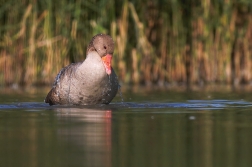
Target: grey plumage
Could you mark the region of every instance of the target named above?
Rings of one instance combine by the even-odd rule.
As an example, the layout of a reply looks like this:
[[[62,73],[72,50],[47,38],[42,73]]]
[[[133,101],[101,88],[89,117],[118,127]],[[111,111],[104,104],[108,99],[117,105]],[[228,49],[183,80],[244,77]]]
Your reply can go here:
[[[99,34],[94,36],[89,45],[87,49],[87,55],[86,59],[82,62],[76,63],[71,64],[61,70],[56,77],[52,88],[45,99],[45,102],[51,105],[59,104],[62,105],[66,104],[71,105],[83,105],[102,104],[106,104],[110,103],[115,96],[118,90],[118,79],[112,67],[110,76],[106,72],[103,61],[102,62],[102,57],[108,54],[112,55],[114,50],[114,44],[112,38],[107,35]]]

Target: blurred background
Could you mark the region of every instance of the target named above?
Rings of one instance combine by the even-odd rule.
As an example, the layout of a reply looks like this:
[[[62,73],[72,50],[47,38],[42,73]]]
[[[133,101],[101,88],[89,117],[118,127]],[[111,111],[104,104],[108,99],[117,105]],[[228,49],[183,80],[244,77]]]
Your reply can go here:
[[[88,0],[0,0],[0,158],[1,166],[36,167],[102,166],[109,167],[154,167],[158,166],[219,167],[252,167],[252,161],[252,61],[252,0]],[[122,88],[110,105],[84,106],[60,106],[50,107],[43,102],[45,96],[61,68],[73,62],[83,61],[86,56],[86,48],[92,37],[99,33],[105,33],[111,35],[116,45],[113,60],[113,66],[122,84]],[[11,89],[19,86],[27,86],[20,89]],[[185,85],[190,85],[192,89],[187,89]],[[233,84],[242,89],[234,89]]]
[[[140,0],[108,0],[63,0],[59,1],[49,0],[6,0],[0,0],[0,86],[23,85],[51,85],[55,77],[61,68],[71,63],[85,60],[86,48],[93,35],[100,33],[105,33],[112,36],[116,44],[113,61],[113,66],[122,83],[143,84],[149,85],[154,84],[160,85],[175,84],[197,84],[220,83],[237,85],[242,84],[249,84],[252,80],[252,1],[248,0],[151,0],[144,1]]]

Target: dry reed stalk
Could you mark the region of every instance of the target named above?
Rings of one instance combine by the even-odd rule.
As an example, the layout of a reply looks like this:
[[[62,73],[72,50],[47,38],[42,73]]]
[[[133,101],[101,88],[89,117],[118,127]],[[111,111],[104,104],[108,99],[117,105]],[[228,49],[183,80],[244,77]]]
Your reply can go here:
[[[4,72],[2,73],[0,73],[0,79],[3,80],[5,85],[9,85],[13,83],[14,81],[14,77],[13,70],[11,70],[14,63],[13,64],[13,60],[10,55],[7,55],[6,50],[4,50],[0,52],[1,57],[0,58],[0,71]]]
[[[249,15],[248,20],[249,20],[248,25],[246,36],[247,38],[245,46],[246,55],[248,60],[247,61],[248,65],[247,63],[247,75],[246,73],[248,80],[249,83],[252,78],[251,72],[252,70],[251,71],[252,65],[252,61],[251,63],[252,59],[251,57],[252,53],[252,15]]]
[[[72,22],[71,33],[71,39],[76,40],[76,37],[78,24],[77,20],[73,20]]]
[[[242,57],[241,76],[241,82],[243,83],[247,83],[251,80],[251,76],[250,72],[251,68],[251,57],[250,57],[252,49],[252,29],[252,15],[249,15],[247,19],[248,19],[248,24],[244,34],[245,38],[246,37],[243,41],[243,51],[244,57]]]
[[[49,79],[53,79],[51,77],[52,74],[54,74],[54,68],[57,67],[58,61],[56,60],[55,55],[56,56],[54,52],[55,46],[53,46],[53,44],[50,39],[52,38],[52,34],[51,19],[52,12],[49,7],[48,11],[47,9],[47,14],[44,20],[43,27],[43,43],[45,46],[44,55],[45,53],[45,60],[43,61],[43,65],[42,65],[44,70],[43,71],[43,76]],[[45,82],[50,82],[46,80],[45,80]],[[55,63],[56,61],[57,63]]]
[[[110,34],[114,40],[115,39],[116,39],[117,30],[117,26],[115,21],[112,21],[110,27]],[[117,49],[118,46],[117,45],[115,49]],[[116,45],[116,44],[115,43],[115,45]],[[114,60],[114,59],[113,58],[113,60]]]
[[[166,47],[168,47],[167,52],[166,60],[165,64],[166,62],[166,67],[167,73],[165,73],[166,75],[165,74],[167,82],[172,82],[172,77],[171,73],[172,75],[173,66],[172,62],[173,54],[173,48],[172,50],[173,46],[173,38],[171,37],[167,39],[168,46]]]
[[[139,20],[137,13],[132,3],[129,2],[129,7],[131,11],[132,16],[135,24],[136,33],[137,45],[137,50],[138,54],[143,56],[141,59],[140,69],[143,74],[144,80],[146,84],[151,84],[152,82],[152,64],[154,64],[154,58],[153,60],[154,53],[153,55],[153,50],[152,46],[145,35],[144,27],[143,23]]]
[[[243,56],[241,58],[241,73],[240,71],[241,78],[240,82],[243,83],[248,83],[248,82],[250,79],[249,71],[248,71],[250,68],[249,51],[248,53],[249,48],[248,50],[248,44],[247,40],[244,40],[243,45]]]
[[[16,75],[16,79],[15,79],[14,83],[24,84],[25,82],[24,83],[25,68],[24,70],[25,62],[24,52],[26,36],[27,25],[26,27],[28,17],[30,16],[32,10],[32,6],[33,5],[29,4],[25,11],[24,15],[23,16],[20,24],[20,28],[19,32],[15,35],[14,34],[13,40],[16,44],[17,42],[16,50],[15,48],[16,56],[17,58],[14,60],[18,62],[17,65],[12,68],[11,69],[15,71]]]
[[[243,44],[243,39],[240,38],[243,38],[243,34],[242,36],[243,31],[241,28],[237,27],[237,25],[239,22],[239,15],[237,9],[234,9],[234,12],[232,16],[233,17],[232,22],[232,24],[234,25],[230,26],[230,30],[234,31],[234,38],[232,39],[233,45],[232,43],[231,61],[231,67],[232,71],[231,72],[232,78],[231,80],[233,85],[235,86],[239,85],[241,80],[240,75],[240,64],[241,66],[240,58],[244,56],[243,49],[242,50]]]
[[[125,0],[123,5],[122,14],[121,18],[118,20],[118,24],[119,34],[116,38],[116,46],[117,50],[116,51],[118,54],[118,61],[119,77],[124,78],[125,80],[126,76],[126,72],[127,74],[126,67],[126,61],[125,63],[126,57],[125,58],[126,54],[125,56],[126,47],[128,40],[127,41],[128,35],[127,33],[128,29],[128,2],[129,1]]]
[[[186,80],[191,83],[208,82],[246,83],[250,82],[252,69],[251,64],[252,43],[251,39],[252,19],[248,2],[237,2],[233,0],[224,1],[210,0],[196,2],[185,1],[182,5],[182,1],[148,1],[144,3],[138,0],[131,1],[95,2],[78,0],[73,2],[63,1],[57,2],[46,0],[47,5],[39,4],[35,1],[30,3],[25,1],[21,3],[15,3],[12,11],[5,7],[3,9],[0,30],[1,36],[0,41],[1,51],[0,60],[7,63],[6,68],[6,78],[0,75],[6,82],[31,84],[36,82],[51,83],[57,72],[64,66],[75,60],[82,60],[85,53],[86,39],[90,39],[94,33],[105,32],[110,28],[111,34],[116,44],[115,56],[113,60],[115,69],[119,71],[119,76],[122,81],[130,82],[130,76],[133,83],[149,83],[182,82]],[[132,20],[135,27],[135,32],[128,28]],[[44,11],[48,11],[45,17],[41,17]],[[109,7],[110,14],[106,12]],[[128,18],[129,13],[133,19]],[[24,7],[25,3],[29,5]]]
[[[46,47],[47,46],[52,45],[52,44],[62,40],[65,39],[63,37],[59,35],[59,36],[54,37],[50,39],[46,39],[39,41],[36,42],[36,48]]]
[[[37,19],[37,14],[36,10],[35,10],[32,15],[32,24],[30,32],[29,41],[29,49],[28,60],[27,58],[26,63],[25,67],[26,67],[24,79],[25,84],[28,85],[34,83],[37,79],[37,61],[37,57],[39,56],[35,55],[36,47],[36,37],[35,37],[37,29],[38,26],[45,17],[47,13],[45,10]]]
[[[185,69],[183,63],[181,63],[182,61],[182,57],[178,55],[174,57],[174,73],[173,80],[177,82],[184,82],[186,80]]]
[[[20,24],[20,29],[18,33],[14,36],[14,39],[17,39],[24,36],[26,29],[26,25],[27,19],[29,16],[31,12],[32,8],[32,4],[29,4],[27,8],[26,9]]]
[[[167,77],[167,73],[169,73],[168,69],[169,69],[167,65],[168,56],[168,52],[167,45],[168,39],[167,35],[168,29],[168,25],[167,27],[168,21],[167,14],[163,14],[162,17],[162,23],[161,30],[161,34],[164,34],[162,35],[161,36],[160,53],[161,54],[160,59],[156,60],[159,62],[155,64],[158,71],[158,83],[162,85],[163,85],[168,78]]]
[[[67,41],[64,37],[60,36],[56,36],[56,37],[50,39],[46,39],[42,41],[37,42],[36,46],[39,48],[43,49],[45,52],[46,57],[41,66],[42,66],[42,72],[41,70],[42,79],[40,82],[47,84],[52,84],[52,82],[57,73],[62,67],[63,66],[65,66],[69,64],[69,61],[65,62],[64,63],[65,59],[60,59],[62,56],[62,58],[66,57],[67,52],[67,47],[66,47],[68,42]]]
[[[136,49],[132,49],[131,55],[132,57],[132,82],[135,84],[139,84],[140,80],[138,65],[139,64],[137,56],[137,52]]]
[[[213,39],[213,43],[212,48],[210,52],[210,55],[212,55],[211,68],[209,69],[211,77],[210,76],[210,81],[213,82],[219,81],[218,80],[218,76],[219,76],[218,74],[219,70],[218,70],[219,68],[218,63],[219,65],[218,61],[218,57],[222,55],[221,51],[220,53],[219,51],[219,47],[221,44],[221,40],[220,38],[221,34],[219,29],[216,29],[215,33],[213,33],[213,35],[215,37],[211,37],[215,39]],[[225,70],[224,71],[225,73]]]

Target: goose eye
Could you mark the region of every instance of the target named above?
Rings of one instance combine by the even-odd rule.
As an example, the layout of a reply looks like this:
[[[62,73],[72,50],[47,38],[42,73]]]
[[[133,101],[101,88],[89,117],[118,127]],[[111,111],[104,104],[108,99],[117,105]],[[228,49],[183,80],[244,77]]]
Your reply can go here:
[[[104,46],[104,50],[105,49],[108,47]]]

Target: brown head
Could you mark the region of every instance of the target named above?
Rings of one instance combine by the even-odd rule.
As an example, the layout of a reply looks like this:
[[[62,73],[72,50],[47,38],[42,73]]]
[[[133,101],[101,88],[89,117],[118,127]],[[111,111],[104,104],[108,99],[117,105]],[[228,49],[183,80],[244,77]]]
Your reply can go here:
[[[114,44],[113,40],[109,35],[103,34],[98,34],[94,36],[90,42],[87,49],[87,54],[92,51],[96,51],[100,56],[102,58],[103,62],[104,65],[107,73],[109,76],[111,73],[111,63],[112,57],[114,50]]]

